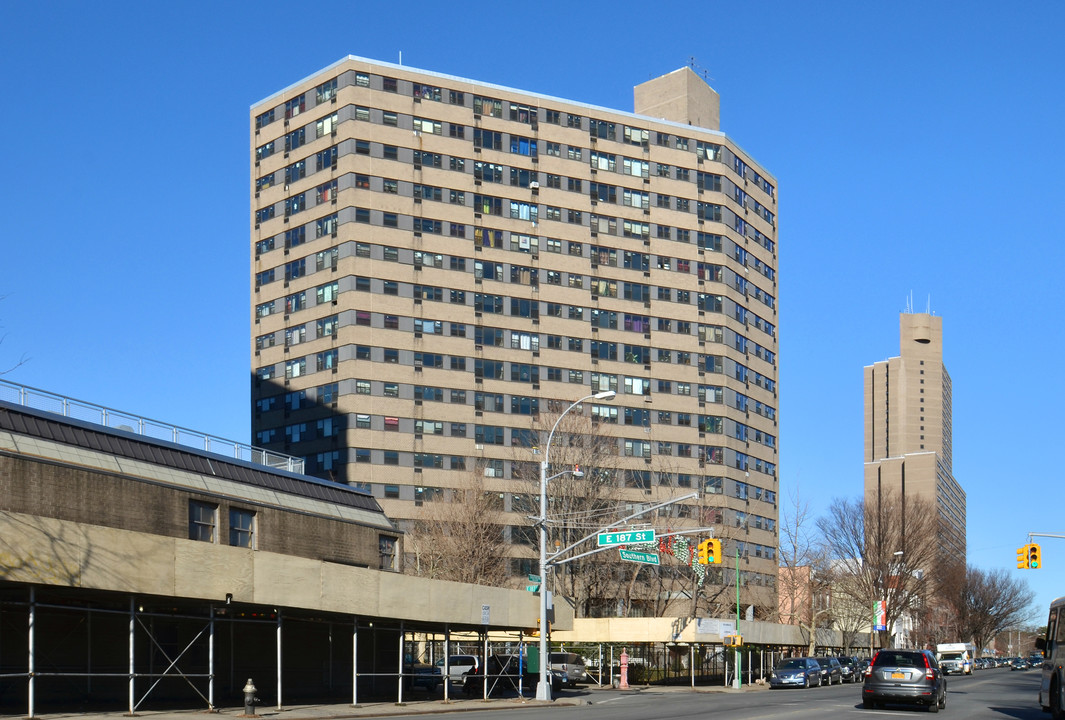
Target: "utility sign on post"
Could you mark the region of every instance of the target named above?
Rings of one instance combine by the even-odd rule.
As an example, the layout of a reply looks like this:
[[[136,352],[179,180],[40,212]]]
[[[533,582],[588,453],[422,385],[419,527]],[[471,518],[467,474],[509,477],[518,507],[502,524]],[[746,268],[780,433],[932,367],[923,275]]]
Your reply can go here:
[[[654,553],[639,552],[619,549],[621,560],[646,564],[656,565],[660,564],[658,554]]]
[[[647,530],[629,530],[601,533],[598,534],[598,547],[608,546],[647,543],[655,542],[655,529],[649,529]]]

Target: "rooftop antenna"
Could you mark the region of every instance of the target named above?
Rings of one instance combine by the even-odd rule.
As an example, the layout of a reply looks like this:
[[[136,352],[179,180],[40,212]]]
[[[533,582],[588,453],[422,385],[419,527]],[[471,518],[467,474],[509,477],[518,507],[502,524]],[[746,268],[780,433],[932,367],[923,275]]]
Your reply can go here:
[[[912,309],[913,305],[912,294],[912,289],[909,294],[906,298],[905,310],[905,314],[912,314],[913,310]]]
[[[709,70],[697,63],[694,56],[689,56],[689,67],[695,72],[701,75],[704,81],[709,84],[715,79],[709,75]]]

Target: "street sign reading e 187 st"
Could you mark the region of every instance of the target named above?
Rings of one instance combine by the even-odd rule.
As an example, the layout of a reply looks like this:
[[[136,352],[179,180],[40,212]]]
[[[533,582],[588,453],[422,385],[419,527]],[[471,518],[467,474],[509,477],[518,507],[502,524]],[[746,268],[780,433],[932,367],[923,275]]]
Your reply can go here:
[[[608,546],[632,544],[655,542],[655,529],[648,529],[646,530],[626,530],[614,532],[598,533],[598,546]]]

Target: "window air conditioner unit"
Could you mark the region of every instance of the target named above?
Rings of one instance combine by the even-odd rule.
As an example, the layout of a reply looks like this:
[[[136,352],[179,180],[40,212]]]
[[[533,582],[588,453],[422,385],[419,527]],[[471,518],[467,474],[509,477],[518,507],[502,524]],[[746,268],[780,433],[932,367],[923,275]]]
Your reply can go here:
[[[538,189],[540,186],[539,182],[535,181],[531,182],[529,186],[531,189]]]

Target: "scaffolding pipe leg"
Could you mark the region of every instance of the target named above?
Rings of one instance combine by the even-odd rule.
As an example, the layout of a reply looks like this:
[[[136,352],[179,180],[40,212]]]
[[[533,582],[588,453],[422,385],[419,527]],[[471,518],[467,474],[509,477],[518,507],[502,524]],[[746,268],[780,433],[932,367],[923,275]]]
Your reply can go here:
[[[444,702],[447,703],[450,701],[449,689],[450,691],[450,658],[451,654],[450,645],[450,631],[449,624],[445,624],[444,645],[443,649],[444,653],[443,676],[443,692]]]
[[[215,709],[214,697],[215,685],[214,661],[215,647],[215,609],[213,603],[210,608],[210,614],[208,644],[208,701],[209,711],[213,712]]]
[[[397,704],[403,704],[403,676],[405,660],[404,654],[405,644],[405,633],[403,621],[401,619],[400,624],[398,661],[399,667],[399,673],[397,693]]]
[[[29,590],[28,641],[28,717],[31,718],[35,717],[35,630],[36,613],[35,588],[31,586]]]
[[[488,672],[489,668],[488,657],[488,637],[487,633],[484,633],[483,653],[484,661],[484,672],[483,695],[483,700],[487,701],[488,697]],[[543,663],[545,659],[541,657],[539,662]],[[544,632],[542,628],[540,632]]]
[[[128,684],[128,691],[129,715],[133,717],[135,709],[135,688],[134,684],[135,678],[135,618],[136,598],[131,596],[130,601],[129,633],[128,664],[129,679]]]
[[[602,668],[603,664],[602,661],[603,657],[602,648],[602,643],[598,643],[598,684],[601,688],[602,684]]]
[[[352,706],[358,706],[358,687],[357,689],[358,678],[358,621],[356,616],[353,620],[352,649],[352,666],[353,670],[352,675],[353,690],[352,699]]]
[[[279,608],[277,612],[276,637],[276,662],[277,674],[276,693],[277,701],[276,706],[278,711],[282,709],[282,614]]]

